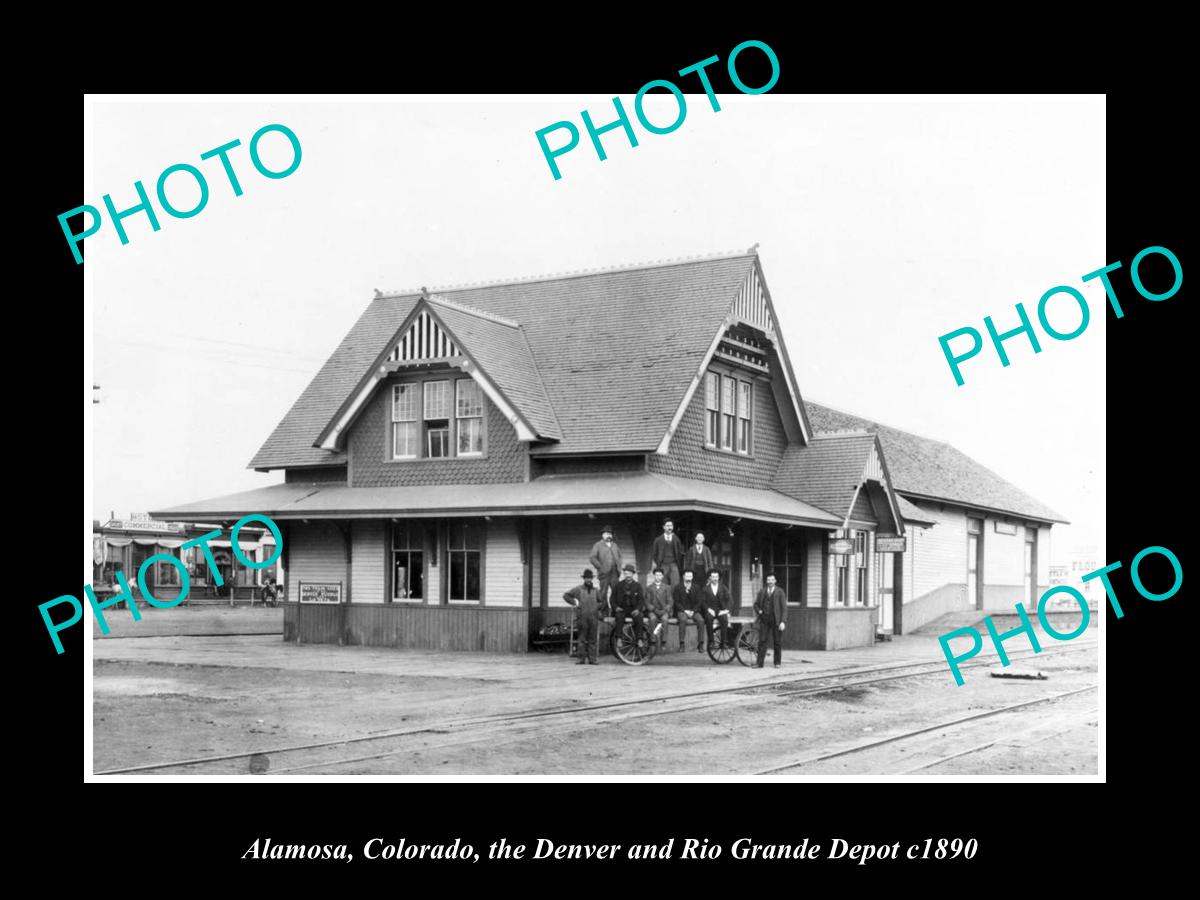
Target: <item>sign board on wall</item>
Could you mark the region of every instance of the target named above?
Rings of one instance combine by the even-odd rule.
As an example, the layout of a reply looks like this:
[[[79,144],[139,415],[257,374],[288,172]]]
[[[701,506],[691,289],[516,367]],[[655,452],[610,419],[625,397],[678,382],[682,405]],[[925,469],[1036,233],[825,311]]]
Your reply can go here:
[[[300,582],[299,587],[299,603],[330,604],[341,604],[342,583],[326,583]]]
[[[1017,531],[1017,525],[1014,523],[1003,522],[996,520],[994,524],[996,533],[1010,535],[1016,535]]]
[[[844,555],[854,553],[854,543],[851,539],[843,538],[839,539],[831,539],[829,547],[829,553],[836,555]]]
[[[906,536],[883,536],[877,535],[875,539],[875,548],[876,552],[885,553],[902,553],[906,551]]]

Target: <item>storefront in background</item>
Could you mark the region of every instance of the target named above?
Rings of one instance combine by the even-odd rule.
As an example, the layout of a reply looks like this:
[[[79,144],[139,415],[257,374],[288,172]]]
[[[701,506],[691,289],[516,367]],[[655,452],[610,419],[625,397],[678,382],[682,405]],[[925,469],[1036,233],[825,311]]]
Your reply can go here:
[[[184,548],[184,544],[213,530],[214,525],[156,521],[144,515],[133,514],[129,519],[111,519],[102,525],[98,520],[93,522],[93,587],[99,594],[119,591],[115,573],[120,570],[136,596],[141,594],[136,575],[148,558],[167,554],[181,560],[188,573],[190,588],[188,600],[209,598],[248,599],[255,598],[268,577],[282,585],[282,572],[278,560],[270,567],[256,570],[242,563],[233,552],[229,533],[208,542],[216,566],[211,566],[200,546]],[[180,567],[165,560],[155,562],[146,572],[146,585],[155,598],[164,600],[178,597],[182,589]],[[256,562],[265,561],[275,554],[275,540],[268,530],[247,525],[238,532],[242,556]],[[221,586],[217,585],[216,572],[220,574]]]

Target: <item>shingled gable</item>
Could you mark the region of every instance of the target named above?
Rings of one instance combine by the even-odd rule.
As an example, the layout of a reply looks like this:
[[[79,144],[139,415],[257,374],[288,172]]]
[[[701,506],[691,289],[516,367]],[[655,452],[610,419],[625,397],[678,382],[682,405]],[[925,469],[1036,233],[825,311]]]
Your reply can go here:
[[[750,252],[476,286],[431,289],[446,302],[428,307],[450,331],[468,329],[463,307],[518,323],[530,359],[523,371],[537,370],[548,405],[543,409],[535,398],[521,407],[533,430],[550,437],[555,421],[560,440],[530,446],[535,455],[657,452],[669,440],[669,429],[731,320],[739,321],[737,306],[746,299],[746,285],[758,285],[775,322],[756,253]],[[422,299],[421,292],[378,296],[249,464],[258,469],[344,464],[346,454],[312,445],[386,354],[391,341]],[[782,342],[772,331],[775,392],[786,425],[791,417],[802,441],[810,432]],[[511,379],[538,392],[532,378],[513,371]],[[464,335],[460,338],[472,353],[479,353],[481,344]],[[511,401],[520,406],[524,400],[514,386]],[[477,314],[469,328],[484,329]]]
[[[846,430],[868,431],[877,435],[886,457],[895,489],[901,495],[912,499],[941,501],[1048,522],[1064,523],[1068,521],[1060,514],[1036,500],[951,445],[894,428],[809,401],[807,405],[810,420],[818,434]]]
[[[520,440],[559,440],[561,432],[520,324],[434,295],[420,297],[407,317],[318,435],[314,443],[326,450],[340,450],[351,425],[379,385],[400,363],[391,360],[402,343],[412,342],[418,329],[423,332],[428,346],[426,358],[443,354],[469,374],[516,428]]]
[[[905,518],[900,508],[900,499],[895,493],[881,447],[876,435],[862,431],[814,435],[808,446],[790,445],[780,463],[773,484],[773,489],[802,500],[836,515],[845,523],[850,520],[857,499],[864,486],[873,480],[879,483],[886,498],[891,518],[898,533],[903,533],[902,524]]]
[[[754,253],[752,266],[740,287],[699,364],[656,450],[659,455],[668,453],[671,440],[714,358],[719,358],[730,327],[745,325],[760,333],[767,343],[766,359],[773,393],[788,440],[793,443],[806,444],[812,432],[784,343],[777,329],[778,320],[762,271],[759,257]]]

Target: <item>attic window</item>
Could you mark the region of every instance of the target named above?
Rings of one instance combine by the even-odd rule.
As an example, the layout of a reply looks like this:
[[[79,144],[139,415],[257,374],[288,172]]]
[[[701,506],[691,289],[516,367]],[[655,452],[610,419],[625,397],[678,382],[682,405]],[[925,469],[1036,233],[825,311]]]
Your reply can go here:
[[[734,375],[708,371],[705,375],[705,446],[711,449],[748,456],[753,452],[753,384]]]
[[[486,431],[485,401],[480,386],[470,378],[452,379],[435,379],[405,382],[392,385],[392,460],[401,460],[480,457],[485,455]]]

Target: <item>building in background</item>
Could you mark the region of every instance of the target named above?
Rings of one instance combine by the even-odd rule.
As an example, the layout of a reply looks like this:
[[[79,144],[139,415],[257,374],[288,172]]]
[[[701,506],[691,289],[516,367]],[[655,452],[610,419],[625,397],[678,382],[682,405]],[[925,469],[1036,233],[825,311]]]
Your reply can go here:
[[[885,568],[903,588],[918,567],[913,591],[938,578],[967,583],[965,510],[953,575],[926,547],[956,541],[957,526],[942,501],[903,495],[892,482],[887,437],[875,428],[844,429],[813,421],[796,383],[757,253],[746,253],[462,288],[378,295],[251,461],[251,468],[284,471],[284,483],[155,512],[160,518],[223,523],[253,512],[270,516],[283,530],[288,599],[284,638],[407,647],[523,651],[538,627],[571,616],[561,592],[576,583],[602,527],[611,524],[625,556],[644,574],[663,514],[671,514],[685,544],[702,530],[736,606],[748,610],[767,570],[774,570],[792,605],[786,646],[832,650],[875,642]],[[898,631],[922,594],[886,594]],[[906,521],[930,533],[905,549]]]
[[[245,566],[233,553],[227,526],[221,538],[209,541],[216,567],[224,583],[218,588],[204,552],[198,547],[182,548],[184,543],[212,531],[214,525],[160,521],[136,512],[127,519],[111,519],[102,525],[98,520],[93,522],[93,588],[98,595],[118,592],[115,571],[122,571],[136,598],[141,595],[136,575],[148,557],[165,554],[181,559],[189,574],[189,596],[186,602],[208,598],[245,599],[257,598],[265,578],[271,577],[282,585],[282,572],[278,559],[272,566],[258,570]],[[182,587],[178,566],[158,560],[146,572],[147,587],[156,599],[169,600],[179,597]],[[273,534],[261,526],[248,525],[239,530],[239,544],[244,556],[257,562],[265,561],[276,553]]]

